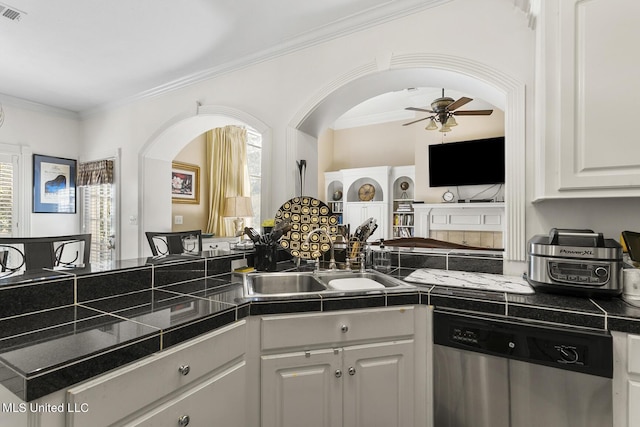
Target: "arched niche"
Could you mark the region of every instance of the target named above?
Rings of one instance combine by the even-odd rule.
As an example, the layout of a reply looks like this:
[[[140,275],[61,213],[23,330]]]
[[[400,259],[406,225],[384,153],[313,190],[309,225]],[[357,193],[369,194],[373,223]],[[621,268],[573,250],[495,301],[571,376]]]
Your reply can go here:
[[[505,261],[525,262],[525,106],[525,85],[506,73],[474,60],[439,54],[412,53],[408,54],[385,54],[367,64],[343,74],[316,92],[299,110],[289,123],[287,135],[287,152],[294,159],[298,142],[307,140],[309,136],[315,138],[341,115],[352,107],[372,97],[388,92],[411,87],[444,87],[475,95],[505,111],[506,162],[505,207]]]
[[[271,130],[267,125],[258,119],[242,111],[228,107],[211,105],[203,105],[198,107],[196,112],[184,113],[168,121],[155,135],[150,138],[141,151],[139,158],[139,217],[138,253],[142,256],[149,253],[144,235],[144,231],[165,231],[171,229],[171,197],[170,190],[171,164],[176,155],[195,138],[208,130],[229,125],[248,126],[254,129],[262,135],[263,150],[262,165],[270,163]],[[269,188],[269,177],[263,177],[263,188]]]

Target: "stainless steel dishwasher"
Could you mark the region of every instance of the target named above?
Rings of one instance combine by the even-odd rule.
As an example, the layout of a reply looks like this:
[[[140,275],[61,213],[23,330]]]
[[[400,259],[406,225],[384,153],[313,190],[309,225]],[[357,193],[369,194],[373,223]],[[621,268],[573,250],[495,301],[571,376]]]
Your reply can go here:
[[[435,310],[433,318],[434,354],[433,358],[434,382],[434,425],[438,427],[612,427],[612,338],[609,333],[589,330],[540,326],[479,316],[446,313]]]

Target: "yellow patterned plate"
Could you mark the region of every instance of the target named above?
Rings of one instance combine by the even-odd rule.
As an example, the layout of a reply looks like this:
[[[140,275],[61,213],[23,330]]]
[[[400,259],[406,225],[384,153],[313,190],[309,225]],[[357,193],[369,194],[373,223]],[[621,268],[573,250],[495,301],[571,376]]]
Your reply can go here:
[[[287,218],[291,219],[291,230],[283,235],[279,242],[280,246],[289,252],[292,256],[304,259],[314,259],[319,257],[330,249],[330,242],[324,233],[314,233],[309,242],[305,242],[308,235],[313,229],[320,228],[325,230],[332,236],[338,235],[338,218],[333,215],[329,207],[323,202],[315,198],[303,196],[291,199],[283,204],[275,215],[275,224]]]

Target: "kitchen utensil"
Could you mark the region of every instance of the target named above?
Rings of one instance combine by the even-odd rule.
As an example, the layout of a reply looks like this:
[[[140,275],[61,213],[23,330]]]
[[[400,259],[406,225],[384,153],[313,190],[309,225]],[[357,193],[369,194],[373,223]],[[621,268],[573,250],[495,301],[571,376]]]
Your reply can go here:
[[[260,242],[261,236],[256,230],[250,227],[245,227],[244,229],[244,233],[251,239],[254,244]]]
[[[292,226],[290,219],[285,219],[274,226],[274,227],[270,234],[270,242],[277,242],[283,235],[291,230]]]

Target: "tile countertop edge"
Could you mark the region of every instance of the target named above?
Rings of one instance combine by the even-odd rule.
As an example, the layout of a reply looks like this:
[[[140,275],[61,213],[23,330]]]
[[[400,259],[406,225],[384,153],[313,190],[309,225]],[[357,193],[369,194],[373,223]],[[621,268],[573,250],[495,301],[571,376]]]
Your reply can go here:
[[[536,303],[535,295],[526,301],[510,302],[506,294],[498,292],[488,294],[486,298],[481,295],[461,295],[455,291],[447,292],[448,288],[440,286],[426,286],[422,285],[403,294],[389,293],[383,298],[378,295],[356,295],[352,298],[340,298],[344,305],[337,307],[323,307],[324,303],[318,305],[301,297],[285,301],[276,299],[253,301],[249,299],[238,302],[234,318],[227,321],[215,324],[211,330],[201,331],[197,334],[209,332],[240,320],[246,316],[252,316],[285,312],[328,311],[339,309],[361,309],[391,306],[418,304],[489,315],[497,315],[504,318],[532,322],[544,322],[543,320],[528,316],[520,317],[511,312],[514,307],[524,308],[542,313],[550,311],[569,312],[578,316],[586,316],[604,319],[602,329],[619,330],[625,332],[640,333],[640,308],[631,315],[624,313],[609,313],[594,301],[590,301],[594,310],[564,310],[559,306],[542,306]],[[93,372],[85,378],[74,378],[74,382],[61,385],[58,390],[66,388],[72,384],[86,380],[105,372]],[[243,316],[238,315],[238,308],[248,306],[248,308]],[[127,364],[135,360],[130,360],[120,365],[112,366],[107,370],[110,370]],[[106,348],[98,357],[111,352],[113,348]],[[575,324],[567,324],[567,326],[588,327],[590,325]],[[34,397],[26,396],[28,401],[45,395],[43,394]],[[295,309],[289,310],[287,303],[295,304]],[[163,351],[159,350],[139,357],[141,358]],[[349,307],[349,299],[358,302]],[[562,302],[563,296],[556,297]],[[253,307],[263,308],[255,311]],[[195,335],[184,340],[192,339]],[[363,300],[371,298],[369,302]],[[190,327],[186,323],[183,327]],[[49,390],[50,393],[57,390]]]

